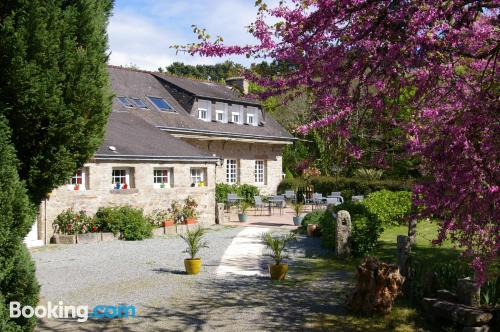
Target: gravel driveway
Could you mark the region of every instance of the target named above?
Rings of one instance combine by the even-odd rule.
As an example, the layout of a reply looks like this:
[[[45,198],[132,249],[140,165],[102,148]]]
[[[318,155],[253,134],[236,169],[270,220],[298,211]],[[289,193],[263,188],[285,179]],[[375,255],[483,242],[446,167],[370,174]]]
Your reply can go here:
[[[200,255],[203,260],[203,270],[198,276],[187,276],[184,272],[183,260],[187,255],[181,252],[185,246],[181,239],[171,236],[134,242],[116,241],[106,243],[66,246],[57,246],[33,250],[32,255],[36,263],[38,279],[41,285],[41,303],[62,301],[67,305],[117,305],[122,304],[135,305],[137,309],[137,318],[92,320],[82,323],[70,320],[40,320],[37,331],[228,331],[303,330],[313,315],[340,310],[341,298],[340,293],[344,287],[345,275],[333,273],[327,278],[307,287],[293,282],[279,284],[271,282],[267,277],[249,276],[239,276],[216,278],[216,270],[225,251],[235,237],[243,228],[214,227],[206,236],[210,248],[203,250]],[[318,250],[318,241],[303,238],[295,247],[292,257],[303,257],[306,252]],[[263,258],[261,263],[263,267],[267,264]]]

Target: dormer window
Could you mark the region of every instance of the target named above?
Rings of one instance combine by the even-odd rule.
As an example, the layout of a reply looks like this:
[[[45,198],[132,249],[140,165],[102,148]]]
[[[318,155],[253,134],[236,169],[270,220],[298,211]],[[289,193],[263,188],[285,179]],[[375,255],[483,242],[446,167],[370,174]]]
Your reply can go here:
[[[247,114],[247,123],[250,125],[254,125],[255,121],[255,115],[253,114]]]
[[[224,111],[218,110],[216,112],[216,120],[219,122],[224,122]]]
[[[207,109],[199,108],[198,111],[198,118],[202,120],[205,120],[206,121],[208,117],[208,111]]]
[[[117,97],[119,101],[120,101],[122,105],[128,108],[131,108],[135,106],[130,100],[129,98],[121,96]]]
[[[161,111],[165,111],[174,112],[174,110],[166,100],[162,98],[148,96],[149,100]]]
[[[232,112],[232,118],[231,118],[233,123],[239,123],[240,121],[240,116],[239,112]]]

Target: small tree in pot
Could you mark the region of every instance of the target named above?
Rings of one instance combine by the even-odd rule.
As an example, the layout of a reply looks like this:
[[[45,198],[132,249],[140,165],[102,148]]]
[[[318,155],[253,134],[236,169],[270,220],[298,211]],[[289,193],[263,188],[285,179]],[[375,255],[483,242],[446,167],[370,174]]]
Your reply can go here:
[[[285,234],[281,235],[275,235],[274,237],[272,233],[266,233],[261,235],[261,239],[266,246],[269,251],[267,255],[273,258],[275,264],[270,264],[269,267],[270,275],[272,280],[284,280],[288,269],[288,264],[283,263],[283,260],[288,257],[284,252],[287,244],[292,241],[296,240],[296,235],[292,233]]]
[[[294,224],[296,226],[301,226],[303,218],[303,216],[301,215],[303,208],[303,203],[299,202],[295,202],[297,203],[292,203],[292,205],[295,215],[293,218]]]
[[[238,213],[238,218],[240,222],[246,222],[248,218],[248,217],[247,213],[246,213],[251,206],[251,204],[250,203],[246,201],[242,201],[240,205],[240,213]]]
[[[203,240],[206,230],[200,227],[193,230],[189,230],[184,234],[179,235],[186,243],[189,246],[183,251],[191,256],[184,260],[185,269],[187,274],[192,275],[198,274],[201,268],[202,262],[201,258],[198,258],[197,255],[200,250],[204,248],[208,248],[207,242]]]

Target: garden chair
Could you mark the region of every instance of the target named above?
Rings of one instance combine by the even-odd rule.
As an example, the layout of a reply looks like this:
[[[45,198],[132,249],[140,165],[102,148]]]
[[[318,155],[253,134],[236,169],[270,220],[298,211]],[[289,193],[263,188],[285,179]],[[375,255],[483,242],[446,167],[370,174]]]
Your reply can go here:
[[[279,196],[272,197],[276,200],[274,203],[274,207],[279,208],[280,210],[280,215],[284,214],[283,213],[283,209],[285,205],[285,196],[281,195],[277,195]]]
[[[287,190],[284,195],[285,199],[290,199],[288,200],[296,201],[296,196],[295,192],[291,190]]]
[[[238,205],[240,200],[240,199],[237,194],[233,193],[228,193],[227,197],[227,201],[228,213],[232,205]]]
[[[262,215],[264,206],[264,204],[262,200],[261,196],[254,196],[255,206],[255,216],[258,208],[259,209],[260,208],[261,215]]]
[[[333,196],[335,197],[330,197],[326,198],[326,204],[327,206],[331,204],[334,205],[339,205],[343,203],[344,201],[342,197],[340,196]]]
[[[316,206],[320,206],[324,203],[324,199],[322,194],[320,193],[313,193],[312,198],[313,207]]]
[[[355,195],[357,196],[352,196],[351,200],[354,202],[358,201],[359,202],[364,200],[364,196],[362,195]]]

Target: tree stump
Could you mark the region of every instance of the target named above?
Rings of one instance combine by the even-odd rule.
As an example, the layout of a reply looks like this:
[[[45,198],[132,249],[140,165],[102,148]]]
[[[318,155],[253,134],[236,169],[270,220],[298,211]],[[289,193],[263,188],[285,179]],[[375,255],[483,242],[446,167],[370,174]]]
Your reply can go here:
[[[375,258],[367,257],[357,270],[357,283],[356,287],[350,295],[347,301],[347,306],[349,310],[360,312],[367,314],[379,313],[384,314],[389,313],[392,309],[395,300],[401,293],[403,283],[405,279],[399,272],[399,268],[395,265],[384,263],[379,261]]]

